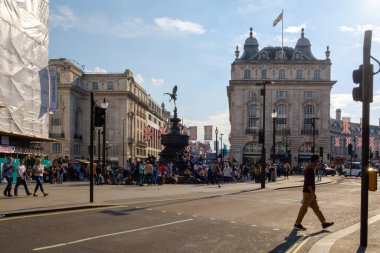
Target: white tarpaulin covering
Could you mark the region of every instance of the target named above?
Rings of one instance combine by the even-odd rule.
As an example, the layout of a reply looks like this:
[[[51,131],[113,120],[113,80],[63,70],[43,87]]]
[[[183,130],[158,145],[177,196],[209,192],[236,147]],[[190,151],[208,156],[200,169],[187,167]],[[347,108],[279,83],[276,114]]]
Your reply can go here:
[[[48,137],[48,117],[49,99],[42,95],[46,93],[46,88],[42,88],[40,78],[43,74],[42,71],[48,64],[48,26],[49,4],[49,0],[0,0],[0,101],[7,107],[0,109],[0,131],[16,133],[46,138]]]

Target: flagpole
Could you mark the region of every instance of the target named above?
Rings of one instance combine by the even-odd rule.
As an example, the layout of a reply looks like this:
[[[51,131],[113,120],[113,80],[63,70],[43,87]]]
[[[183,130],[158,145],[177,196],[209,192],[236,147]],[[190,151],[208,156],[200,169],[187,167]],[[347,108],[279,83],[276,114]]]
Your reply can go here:
[[[283,8],[282,11],[282,21],[281,19],[282,23],[282,54],[284,54],[283,47],[283,22],[284,18],[283,13]]]

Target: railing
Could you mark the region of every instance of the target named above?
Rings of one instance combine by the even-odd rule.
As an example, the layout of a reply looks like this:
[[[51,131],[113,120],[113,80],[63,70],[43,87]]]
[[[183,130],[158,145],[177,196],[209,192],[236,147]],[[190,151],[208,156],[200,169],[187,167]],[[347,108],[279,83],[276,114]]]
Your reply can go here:
[[[143,148],[147,147],[147,143],[139,141],[135,144],[139,147],[145,147]]]
[[[301,134],[309,135],[313,135],[313,129],[311,128],[306,128],[308,129],[303,129],[301,130]],[[315,130],[315,135],[318,135],[319,134],[318,130]]]
[[[290,129],[276,129],[276,134],[283,135],[290,135],[291,132]]]
[[[64,138],[64,136],[65,138],[64,133],[49,133],[49,138]]]
[[[245,132],[245,134],[250,134],[255,135],[259,134],[259,129],[253,129],[247,128]]]
[[[82,135],[76,134],[74,134],[74,139],[77,140],[82,140],[83,139]]]

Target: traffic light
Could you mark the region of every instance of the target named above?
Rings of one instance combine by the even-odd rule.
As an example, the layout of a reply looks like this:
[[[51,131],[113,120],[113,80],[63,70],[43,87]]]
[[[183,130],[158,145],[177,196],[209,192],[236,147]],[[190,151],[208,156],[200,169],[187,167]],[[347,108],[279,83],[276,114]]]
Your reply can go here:
[[[351,157],[353,153],[353,146],[350,142],[350,144],[348,144],[348,153]]]
[[[379,156],[379,151],[375,151],[375,157],[378,158]]]
[[[319,147],[319,154],[322,159],[323,157],[323,147]]]
[[[102,107],[95,106],[94,125],[96,127],[100,127],[104,125],[105,121],[105,109],[101,108]]]
[[[359,66],[359,69],[354,70],[352,75],[354,83],[359,84],[359,87],[355,87],[352,92],[353,100],[356,101],[371,103],[373,102],[373,66],[370,62],[370,58],[372,31],[366,31],[365,34],[363,50],[363,64]]]
[[[226,145],[224,145],[223,150],[223,156],[227,156],[228,153]]]

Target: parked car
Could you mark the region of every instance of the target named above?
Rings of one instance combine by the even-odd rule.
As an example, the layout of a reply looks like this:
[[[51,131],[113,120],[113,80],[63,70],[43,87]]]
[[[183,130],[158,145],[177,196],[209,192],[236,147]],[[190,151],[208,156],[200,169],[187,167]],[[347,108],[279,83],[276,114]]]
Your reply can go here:
[[[331,175],[331,176],[335,176],[337,172],[336,171],[334,168],[328,167],[326,165],[324,172],[324,176]]]
[[[349,176],[353,176],[360,177],[362,173],[362,164],[359,162],[351,162],[353,163],[349,163],[347,168],[343,168],[342,171],[342,175],[346,176],[345,177]]]

